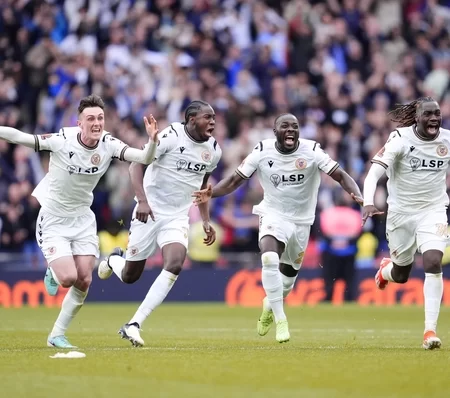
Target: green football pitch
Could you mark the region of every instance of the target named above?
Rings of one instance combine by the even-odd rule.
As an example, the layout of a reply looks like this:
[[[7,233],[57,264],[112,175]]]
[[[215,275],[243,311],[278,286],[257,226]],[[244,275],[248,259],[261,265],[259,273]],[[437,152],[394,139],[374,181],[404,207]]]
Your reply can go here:
[[[132,304],[102,305],[86,304],[66,335],[87,356],[81,359],[50,359],[57,350],[46,347],[47,333],[58,313],[58,309],[0,309],[0,397],[103,397],[107,398],[124,397],[344,397],[449,397],[450,307],[441,311],[439,335],[443,341],[442,350],[426,351],[421,348],[423,309],[419,307],[360,307],[352,305],[341,306],[291,307],[287,309],[291,332],[291,342],[281,345],[275,341],[274,329],[264,338],[257,336],[255,328],[260,309],[234,308],[212,304],[166,304],[157,309],[146,322],[142,334],[147,346],[133,349],[128,341],[120,340],[117,329],[130,318],[138,305]]]

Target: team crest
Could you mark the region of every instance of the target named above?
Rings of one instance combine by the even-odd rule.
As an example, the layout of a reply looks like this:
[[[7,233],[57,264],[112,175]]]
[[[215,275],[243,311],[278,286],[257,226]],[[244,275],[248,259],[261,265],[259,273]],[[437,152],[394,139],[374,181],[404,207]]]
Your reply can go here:
[[[202,159],[206,162],[210,161],[211,159],[211,155],[209,151],[203,151],[201,155]]]
[[[448,152],[448,148],[444,145],[442,144],[438,146],[436,151],[439,156],[446,156]]]
[[[99,164],[101,159],[99,154],[95,153],[97,154],[92,155],[91,159],[91,163],[95,165],[98,165]]]
[[[295,167],[300,170],[302,170],[306,168],[307,167],[307,163],[305,159],[297,159],[295,163]]]
[[[130,247],[126,250],[129,252],[130,257],[137,255],[139,251],[138,248],[134,247]]]
[[[381,158],[381,156],[382,158],[385,152],[385,146],[383,146],[379,151],[377,154],[377,156]]]
[[[55,254],[56,252],[56,248],[54,247],[50,247],[48,250],[48,254],[51,255]]]
[[[52,137],[52,134],[44,134],[40,135],[41,140],[45,140]]]

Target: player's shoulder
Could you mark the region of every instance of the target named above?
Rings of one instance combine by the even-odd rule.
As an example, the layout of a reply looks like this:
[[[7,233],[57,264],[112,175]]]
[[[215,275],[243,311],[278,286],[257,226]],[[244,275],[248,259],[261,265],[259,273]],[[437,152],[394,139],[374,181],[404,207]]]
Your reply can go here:
[[[158,135],[159,139],[161,140],[163,139],[167,141],[176,142],[184,135],[184,125],[181,123],[175,122],[177,123],[172,123],[161,131]]]
[[[222,151],[220,146],[216,139],[214,137],[210,137],[207,143],[209,147],[212,151],[213,152],[221,153]]]
[[[254,146],[253,151],[257,151],[266,153],[270,151],[273,151],[275,148],[276,139],[268,138],[270,139],[265,139],[261,141],[260,141]]]
[[[72,139],[77,137],[80,132],[80,131],[79,127],[63,127],[58,131],[57,135],[62,137],[65,139]]]
[[[412,126],[408,126],[410,127],[401,127],[397,128],[392,131],[391,132],[389,138],[392,139],[399,137],[401,141],[402,140],[407,140],[407,139],[415,137],[415,134]]]
[[[303,137],[300,141],[299,150],[303,148],[301,147],[314,151],[321,149],[321,144],[316,141],[308,139],[303,139]]]

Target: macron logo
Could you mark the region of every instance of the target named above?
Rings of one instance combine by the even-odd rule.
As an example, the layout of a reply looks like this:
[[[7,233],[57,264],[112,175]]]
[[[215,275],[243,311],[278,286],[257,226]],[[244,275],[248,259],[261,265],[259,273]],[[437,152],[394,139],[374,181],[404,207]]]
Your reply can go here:
[[[184,153],[185,147],[180,147],[180,152],[182,155],[183,151]]]
[[[70,151],[72,152],[69,152],[69,155],[70,159],[74,156],[74,152]]]
[[[274,163],[272,160],[269,160],[268,162],[270,169]]]

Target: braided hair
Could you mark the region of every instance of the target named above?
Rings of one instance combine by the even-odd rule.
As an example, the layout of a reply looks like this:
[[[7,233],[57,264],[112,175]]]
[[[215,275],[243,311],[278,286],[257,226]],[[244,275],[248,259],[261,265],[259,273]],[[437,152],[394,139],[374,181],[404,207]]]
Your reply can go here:
[[[416,118],[417,109],[422,103],[429,102],[436,102],[432,97],[421,97],[407,104],[395,104],[394,109],[388,113],[390,120],[399,124],[398,127],[409,127],[416,124],[415,116]]]
[[[191,102],[188,106],[185,111],[185,124],[188,123],[190,117],[192,116],[196,116],[199,110],[204,106],[209,106],[211,105],[206,102],[201,100],[196,100]]]

